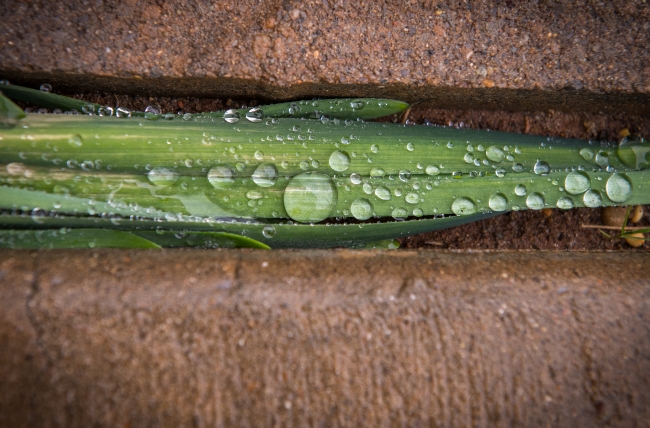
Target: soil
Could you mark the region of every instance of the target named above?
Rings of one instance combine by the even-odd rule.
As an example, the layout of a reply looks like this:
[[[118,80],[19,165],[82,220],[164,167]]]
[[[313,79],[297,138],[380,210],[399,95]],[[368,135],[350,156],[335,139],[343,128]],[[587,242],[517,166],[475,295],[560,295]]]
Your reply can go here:
[[[497,217],[450,229],[417,235],[401,239],[401,248],[477,249],[560,250],[614,250],[645,251],[648,247],[647,243],[636,250],[620,239],[609,239],[596,229],[584,229],[582,225],[602,225],[600,209],[579,208],[568,211],[553,209],[534,211],[511,212]],[[633,137],[650,138],[650,117],[625,114],[568,113],[553,111],[510,112],[506,111],[437,109],[425,104],[414,105],[407,117],[386,117],[383,121],[405,121],[415,124],[430,124],[572,138],[617,141],[625,130]],[[65,94],[81,99],[106,105],[119,106],[142,111],[149,105],[159,107],[163,112],[192,113],[263,104],[268,100],[180,98],[81,93],[77,94]],[[636,226],[650,225],[647,208],[646,214]]]

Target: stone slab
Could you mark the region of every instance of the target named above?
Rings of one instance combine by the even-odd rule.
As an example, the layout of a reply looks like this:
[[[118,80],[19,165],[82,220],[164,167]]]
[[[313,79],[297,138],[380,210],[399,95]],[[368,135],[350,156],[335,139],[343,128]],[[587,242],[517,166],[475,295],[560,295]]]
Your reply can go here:
[[[386,96],[412,101],[433,100],[440,108],[543,109],[605,111],[650,115],[650,9],[642,1],[594,2],[581,1],[471,2],[416,0],[401,2],[378,1],[320,0],[313,1],[243,0],[237,2],[126,0],[118,3],[78,0],[62,2],[5,0],[6,17],[0,24],[0,77],[19,83],[39,84],[48,81],[66,92],[72,89],[175,96],[232,96],[290,99],[318,96]]]
[[[67,251],[37,252],[0,250],[0,380],[0,427],[64,426],[68,427],[107,426],[480,426],[645,426],[650,418],[650,287],[647,275],[650,259],[643,253],[549,252],[520,252],[232,251]]]

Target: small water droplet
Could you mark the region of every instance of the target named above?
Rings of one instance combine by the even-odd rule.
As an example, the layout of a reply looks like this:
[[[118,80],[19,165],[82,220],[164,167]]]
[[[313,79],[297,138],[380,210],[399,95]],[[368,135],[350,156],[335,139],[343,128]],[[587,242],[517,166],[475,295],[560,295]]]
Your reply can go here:
[[[364,192],[364,193],[369,194],[369,195],[373,193],[373,188],[371,184],[367,182],[365,183],[364,183],[362,187]]]
[[[583,200],[585,206],[593,208],[598,207],[602,205],[602,198],[600,192],[595,190],[591,189],[584,193]]]
[[[255,159],[259,160],[263,160],[264,154],[261,150],[257,150],[254,154]]]
[[[526,200],[526,204],[529,209],[538,210],[544,208],[545,205],[545,201],[543,196],[539,193],[534,192],[536,193],[531,193],[527,198]]]
[[[235,123],[239,121],[240,120],[240,116],[239,112],[235,109],[228,109],[224,114],[224,120],[229,123]]]
[[[303,170],[305,170],[305,171],[309,169],[309,162],[305,160],[304,160],[299,163],[299,167]]]
[[[398,207],[398,208],[393,209],[391,216],[396,219],[402,219],[406,218],[408,213],[407,213],[406,209]]]
[[[330,155],[329,162],[330,167],[335,171],[342,172],[348,169],[350,165],[350,158],[347,152],[343,151],[337,150]]]
[[[590,149],[588,148],[582,148],[579,152],[583,159],[590,162],[593,161],[594,156],[594,152]]]
[[[359,198],[352,202],[350,211],[354,217],[358,220],[367,220],[372,216],[373,210],[372,204],[368,200],[363,198]]]
[[[276,233],[276,229],[272,226],[265,226],[262,231],[262,233],[264,237],[269,239],[274,237]]]
[[[596,164],[604,168],[608,166],[609,164],[609,158],[606,152],[600,152],[598,153],[597,153],[594,160]]]
[[[361,184],[362,180],[361,176],[357,173],[352,173],[350,176],[350,180],[352,184],[357,184],[355,185]]]
[[[518,184],[515,188],[515,194],[519,196],[525,196],[527,192],[527,191],[526,187],[522,184]]]
[[[411,192],[413,193],[408,193],[405,198],[406,202],[410,204],[415,204],[419,202],[419,196],[417,193]]]
[[[218,165],[211,168],[208,172],[207,178],[213,187],[220,189],[231,187],[235,181],[235,173],[231,167],[224,165]]]
[[[559,198],[556,204],[557,207],[561,209],[565,209],[565,210],[573,208],[574,206],[573,200],[570,198],[565,196],[560,198]]]
[[[378,153],[379,150],[379,146],[377,144],[373,144],[370,149],[374,153]]]
[[[258,200],[262,198],[263,198],[263,193],[259,191],[255,190],[251,190],[246,193],[246,197],[251,200]]]
[[[114,112],[113,108],[109,106],[103,106],[98,108],[97,113],[100,116],[112,116]],[[152,119],[151,118],[147,116],[147,113],[145,113],[145,118],[150,119]],[[157,116],[156,119],[158,118]]]
[[[499,162],[503,161],[506,155],[506,153],[500,148],[496,146],[489,146],[486,151],[486,157],[490,160],[494,162]]]
[[[39,89],[44,92],[51,92],[52,90],[52,85],[45,83],[40,85]]]
[[[168,186],[174,183],[178,179],[178,175],[173,171],[167,168],[161,167],[156,167],[149,171],[147,175],[149,181],[153,184],[163,186]]]
[[[473,164],[475,158],[473,154],[468,152],[468,153],[465,154],[463,160],[467,163]]]
[[[381,168],[373,168],[370,172],[370,177],[375,178],[380,178],[384,176],[385,175],[385,171]]]
[[[411,173],[409,171],[405,170],[401,170],[398,175],[399,179],[403,182],[407,182],[409,181],[411,177]]]
[[[424,213],[422,209],[420,208],[415,208],[413,211],[413,215],[417,217],[420,217],[424,215]]]
[[[512,166],[512,170],[515,172],[523,172],[524,168],[522,164],[520,163],[516,163]]]
[[[434,176],[439,174],[440,173],[440,169],[436,166],[432,165],[428,165],[425,170],[426,174]]]
[[[258,107],[256,107],[251,109],[247,112],[245,117],[248,121],[256,123],[256,122],[260,122],[263,120],[264,116],[262,109]]]
[[[391,199],[391,193],[386,187],[380,186],[376,188],[374,192],[375,196],[382,200],[386,200],[386,201]]]
[[[620,203],[624,202],[631,197],[632,193],[632,185],[630,181],[624,176],[619,174],[614,174],[610,176],[606,183],[606,193],[609,199],[615,202]]]
[[[470,198],[464,197],[458,197],[452,204],[451,209],[454,214],[459,215],[467,215],[474,214],[477,208],[474,202]]]
[[[338,196],[335,186],[329,176],[324,174],[307,172],[293,177],[287,186],[284,193],[284,205],[287,213],[294,220],[300,222],[318,222],[328,218],[330,214],[336,205]]]
[[[68,143],[72,146],[76,147],[80,147],[83,145],[83,141],[80,135],[72,135],[72,136],[68,138]]]
[[[273,186],[278,178],[278,170],[274,164],[260,164],[256,169],[252,175],[253,181],[258,185],[262,187],[269,187]]]
[[[414,145],[413,143],[408,143],[406,147],[408,151],[414,151],[415,146]]]
[[[505,176],[506,172],[507,171],[503,168],[498,168],[497,170],[496,168],[495,174],[496,176],[501,178]]]
[[[508,204],[506,196],[501,193],[496,193],[491,195],[488,202],[489,207],[494,211],[505,211],[507,208],[507,204]]]
[[[547,162],[538,160],[537,161],[534,166],[534,170],[535,174],[541,175],[545,175],[549,173],[550,171],[550,166]]]
[[[565,179],[564,187],[567,193],[574,195],[577,195],[582,193],[589,189],[590,185],[590,179],[588,175],[584,172],[580,171],[575,171],[568,174]]]
[[[131,111],[127,109],[122,107],[118,107],[116,111],[116,116],[120,118],[130,118],[132,114],[131,115]]]

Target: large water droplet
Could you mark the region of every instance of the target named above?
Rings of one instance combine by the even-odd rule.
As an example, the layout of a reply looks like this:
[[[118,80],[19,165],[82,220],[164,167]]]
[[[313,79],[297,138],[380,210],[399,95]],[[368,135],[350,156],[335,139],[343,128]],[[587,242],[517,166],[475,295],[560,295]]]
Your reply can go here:
[[[508,205],[507,198],[501,193],[496,193],[491,195],[488,202],[489,207],[494,211],[505,211],[507,208],[507,203]]]
[[[538,160],[534,166],[534,172],[539,175],[545,175],[549,173],[550,171],[550,166],[547,162]]]
[[[220,189],[231,187],[235,181],[235,174],[234,170],[230,167],[225,165],[218,165],[211,168],[208,172],[207,178],[213,187]]]
[[[161,167],[155,167],[146,175],[152,184],[163,186],[168,186],[174,183],[178,179],[178,175],[173,171],[167,168]]]
[[[262,109],[258,107],[257,107],[250,109],[246,114],[246,119],[251,122],[260,122],[263,120],[264,116]]]
[[[583,200],[585,206],[593,208],[598,207],[602,205],[602,198],[600,192],[592,189],[591,189],[584,193]]]
[[[391,199],[391,193],[386,187],[380,186],[375,189],[374,193],[378,198],[382,200],[386,200],[386,201]]]
[[[308,172],[293,177],[287,186],[284,193],[284,206],[289,216],[294,220],[300,222],[317,222],[326,219],[330,214],[336,205],[338,196],[335,186],[329,176],[318,173],[312,173]]]
[[[240,119],[240,115],[238,111],[234,109],[228,109],[224,114],[224,120],[229,123],[235,123],[239,121]]]
[[[544,208],[545,202],[544,197],[539,193],[534,192],[536,193],[532,193],[527,197],[526,202],[526,204],[529,209],[538,210]]]
[[[519,196],[525,196],[527,192],[527,191],[526,187],[522,184],[518,184],[515,188],[515,194]]]
[[[557,207],[561,209],[565,209],[565,210],[573,208],[574,206],[573,200],[570,198],[565,196],[560,198],[559,198],[556,204]]]
[[[278,170],[274,164],[260,164],[256,169],[252,175],[252,180],[258,185],[262,187],[270,187],[274,185],[278,177]]]
[[[620,203],[625,201],[629,199],[632,194],[632,185],[630,181],[624,176],[619,174],[614,174],[606,181],[606,193],[609,199],[615,202]]]
[[[342,172],[348,169],[350,165],[350,158],[347,152],[338,150],[333,152],[330,156],[329,160],[329,164],[332,169],[338,172]]]
[[[432,165],[428,165],[425,170],[426,174],[431,175],[437,175],[440,173],[440,169],[436,166]]]
[[[359,198],[352,202],[350,211],[354,217],[358,220],[367,220],[372,216],[373,210],[372,204],[368,200],[363,198]]]
[[[455,200],[452,204],[451,209],[454,214],[459,215],[467,215],[474,214],[477,208],[474,202],[470,198],[464,197],[460,197]]]
[[[577,195],[582,193],[589,189],[590,185],[590,179],[588,175],[584,172],[580,171],[575,171],[570,173],[566,176],[564,185],[566,192],[573,195]]]
[[[628,167],[638,169],[644,169],[648,164],[646,157],[650,150],[650,144],[647,142],[624,139],[619,145],[616,153],[620,160]]]
[[[486,151],[486,157],[490,160],[494,162],[499,162],[503,161],[506,155],[504,151],[500,148],[496,146],[489,146]]]

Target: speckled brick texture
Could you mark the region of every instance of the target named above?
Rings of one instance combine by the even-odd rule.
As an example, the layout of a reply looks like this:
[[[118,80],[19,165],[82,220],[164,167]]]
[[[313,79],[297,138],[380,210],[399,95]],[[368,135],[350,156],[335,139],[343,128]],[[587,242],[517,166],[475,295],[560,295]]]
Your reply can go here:
[[[588,107],[595,102],[603,107],[612,103],[646,105],[650,91],[650,7],[642,0],[607,2],[575,1],[488,1],[474,2],[413,0],[404,2],[329,0],[308,1],[242,0],[236,2],[127,0],[121,2],[76,0],[63,2],[6,0],[0,25],[0,74],[18,82],[56,76],[62,84],[100,88],[121,87],[186,95],[236,93],[281,98],[311,95],[397,95],[411,101],[434,98],[447,105],[468,103],[467,97],[473,97],[495,108],[534,107],[525,100],[538,97],[537,103]],[[113,77],[133,79],[126,87]],[[540,93],[554,94],[550,100]]]
[[[394,426],[503,427],[644,427],[650,419],[650,293],[647,280],[649,258],[639,253],[494,253],[335,251],[67,251],[0,251],[0,427],[167,427],[264,426],[325,427]]]

